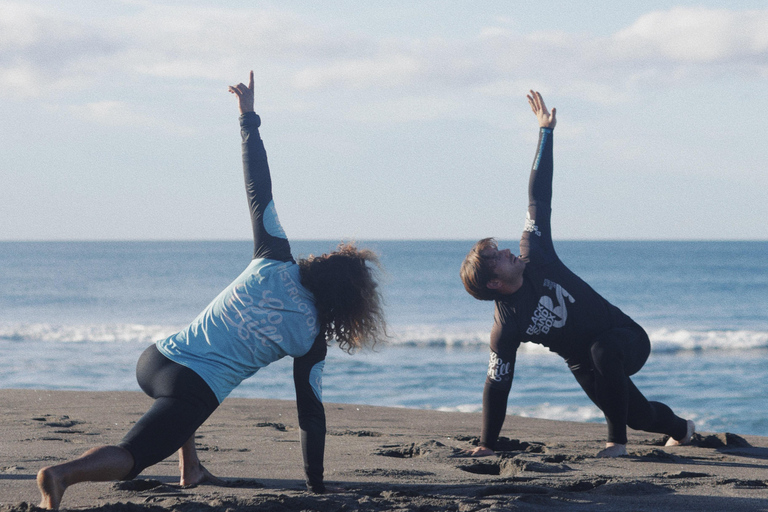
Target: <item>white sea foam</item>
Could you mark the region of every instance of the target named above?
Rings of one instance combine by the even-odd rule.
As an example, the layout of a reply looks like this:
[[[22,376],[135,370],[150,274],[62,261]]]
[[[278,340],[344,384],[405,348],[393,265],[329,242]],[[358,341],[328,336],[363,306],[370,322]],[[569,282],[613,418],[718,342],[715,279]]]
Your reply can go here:
[[[129,323],[80,324],[26,323],[0,323],[0,340],[17,341],[76,342],[134,342],[145,343],[164,338],[178,331],[183,326],[161,325],[149,325]],[[665,353],[724,350],[741,351],[768,349],[768,332],[743,330],[686,330],[656,329],[648,331],[655,353]],[[447,348],[488,347],[489,332],[487,328],[443,328],[431,325],[416,325],[403,327],[393,327],[391,344],[403,346]],[[520,350],[529,353],[550,353],[545,347],[532,343],[523,343]]]
[[[164,338],[178,331],[177,327],[157,325],[125,324],[86,324],[64,325],[41,323],[9,324],[0,324],[0,340],[18,341],[69,342],[86,342],[123,343],[127,342],[148,343]]]
[[[665,328],[648,330],[654,351],[668,353],[713,350],[745,351],[768,348],[768,331],[738,330],[676,330]],[[392,343],[401,345],[423,347],[427,346],[440,347],[476,347],[488,346],[490,336],[488,327],[457,328],[453,325],[449,328],[431,325],[418,325],[392,328],[393,336]],[[548,349],[535,343],[523,343],[520,351],[532,353],[549,353]]]
[[[530,406],[510,406],[507,411],[508,414],[524,417],[567,421],[586,422],[599,422],[604,420],[604,415],[596,406],[577,406],[555,405],[546,402]],[[451,407],[441,407],[437,410],[448,412],[479,412],[483,409],[481,404],[465,404]]]
[[[669,352],[715,350],[726,350],[743,351],[768,348],[768,332],[740,330],[733,331],[719,330],[700,331],[660,329],[648,332],[655,352]]]

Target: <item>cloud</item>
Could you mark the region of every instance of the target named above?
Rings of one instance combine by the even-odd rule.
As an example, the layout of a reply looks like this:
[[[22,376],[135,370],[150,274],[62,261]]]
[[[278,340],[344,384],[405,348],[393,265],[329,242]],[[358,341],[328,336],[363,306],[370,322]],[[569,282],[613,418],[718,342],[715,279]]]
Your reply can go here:
[[[72,88],[82,88],[92,83],[94,78],[90,72],[98,61],[117,50],[118,46],[115,41],[77,19],[63,15],[55,15],[48,11],[28,4],[4,2],[0,4],[0,95],[15,97],[36,97],[51,91]]]
[[[107,127],[137,127],[145,129],[159,128],[165,131],[183,135],[190,135],[194,133],[191,129],[168,122],[153,115],[141,112],[134,107],[125,102],[119,101],[101,101],[77,105],[71,105],[67,107],[68,112],[82,120]]]
[[[636,59],[656,59],[660,61],[683,63],[736,63],[754,61],[768,64],[768,33],[765,29],[768,25],[768,11],[745,11],[735,12],[722,9],[715,10],[700,8],[677,8],[664,12],[653,12],[642,16],[631,26],[617,33],[613,38],[626,57],[632,56]]]
[[[137,3],[133,12],[104,19],[80,17],[66,11],[64,5],[57,10],[39,8],[27,3],[0,1],[0,94],[12,96],[39,96],[55,93],[63,88],[78,89],[129,75],[133,78],[220,79],[223,73],[239,72],[255,63],[273,63],[290,68],[298,68],[304,63],[352,56],[359,53],[367,43],[350,34],[337,36],[325,28],[306,23],[291,13],[274,10],[177,7]]]
[[[292,83],[298,89],[312,89],[341,84],[354,89],[373,87],[382,87],[391,88],[414,82],[422,67],[422,61],[415,56],[402,54],[385,55],[353,60],[342,60],[322,66],[312,66],[303,69],[294,74]]]
[[[459,94],[492,98],[518,83],[557,83],[557,94],[577,96],[591,102],[614,103],[624,101],[642,87],[668,87],[686,81],[722,76],[764,79],[768,74],[768,11],[732,11],[720,9],[682,8],[647,13],[625,28],[609,36],[549,31],[525,33],[513,24],[497,20],[470,38],[438,37],[423,39],[418,35],[383,38],[367,35],[339,20],[337,26],[324,25],[293,12],[272,8],[216,8],[134,3],[108,19],[80,16],[64,10],[44,10],[23,2],[0,2],[0,96],[56,96],[88,88],[111,88],[118,75],[124,83],[154,84],[152,80],[171,81],[197,79],[213,81],[242,74],[244,69],[256,68],[259,75],[277,77],[284,85],[303,93],[331,91],[377,91],[379,97],[409,98]]]

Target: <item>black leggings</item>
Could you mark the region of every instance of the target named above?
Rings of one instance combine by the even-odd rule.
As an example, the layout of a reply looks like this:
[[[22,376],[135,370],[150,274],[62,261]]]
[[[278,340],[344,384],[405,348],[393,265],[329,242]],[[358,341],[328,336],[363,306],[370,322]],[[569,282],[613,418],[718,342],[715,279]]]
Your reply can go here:
[[[638,372],[650,355],[650,341],[646,333],[639,325],[611,329],[595,338],[589,346],[589,361],[569,364],[569,368],[590,399],[604,412],[608,426],[608,441],[625,445],[627,441],[627,426],[637,430],[666,434],[681,440],[687,432],[687,424],[685,420],[675,415],[669,407],[662,403],[647,400],[628,377]]]
[[[152,406],[138,421],[118,445],[130,452],[134,459],[134,467],[124,479],[129,480],[134,478],[146,468],[163,460],[182,447],[185,443],[219,405],[217,398],[205,381],[189,368],[172,361],[159,352],[154,344],[146,349],[139,359],[136,370],[138,383],[144,392],[155,400]]]

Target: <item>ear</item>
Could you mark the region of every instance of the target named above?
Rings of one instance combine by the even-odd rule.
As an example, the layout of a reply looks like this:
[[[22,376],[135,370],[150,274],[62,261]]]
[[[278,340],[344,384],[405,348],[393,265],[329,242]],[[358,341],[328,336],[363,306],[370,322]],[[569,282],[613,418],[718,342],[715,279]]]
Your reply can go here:
[[[490,289],[495,290],[499,289],[502,285],[502,281],[499,279],[491,279],[491,280],[487,282],[486,287]]]

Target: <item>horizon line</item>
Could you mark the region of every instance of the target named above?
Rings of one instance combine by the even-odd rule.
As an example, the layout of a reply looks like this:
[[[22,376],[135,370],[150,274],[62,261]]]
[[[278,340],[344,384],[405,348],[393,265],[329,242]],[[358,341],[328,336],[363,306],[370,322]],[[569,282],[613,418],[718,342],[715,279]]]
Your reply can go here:
[[[228,243],[253,242],[249,238],[212,239],[133,238],[69,239],[63,238],[61,239],[0,239],[0,243],[145,243],[149,242],[164,243],[178,242],[183,243]],[[752,238],[553,238],[553,242],[695,242],[768,242],[768,239]],[[481,238],[377,238],[340,237],[342,238],[290,238],[289,242],[338,242],[353,241],[376,242],[475,242]],[[514,241],[518,238],[493,237],[501,241]]]

